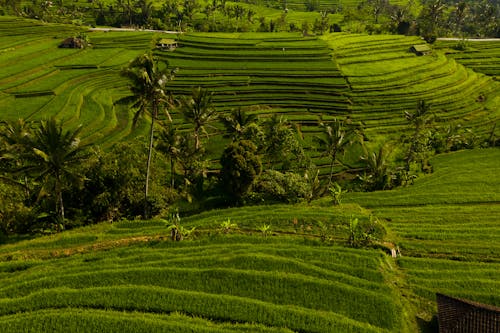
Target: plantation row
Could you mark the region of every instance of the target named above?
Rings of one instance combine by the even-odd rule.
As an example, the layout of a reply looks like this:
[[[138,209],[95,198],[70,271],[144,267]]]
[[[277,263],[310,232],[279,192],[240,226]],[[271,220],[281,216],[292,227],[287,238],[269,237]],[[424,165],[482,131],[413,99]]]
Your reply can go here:
[[[210,241],[196,241],[184,243],[159,242],[144,246],[134,246],[58,259],[1,263],[0,308],[2,331],[9,332],[22,325],[21,318],[34,323],[34,317],[58,307],[61,314],[72,313],[79,307],[84,314],[75,316],[73,325],[81,325],[87,321],[97,321],[104,313],[97,311],[104,308],[109,321],[122,319],[125,314],[114,311],[139,311],[145,313],[165,313],[149,317],[154,325],[156,321],[170,322],[170,312],[177,311],[196,317],[217,319],[219,323],[227,322],[228,329],[240,329],[242,325],[229,323],[252,323],[249,330],[282,330],[286,327],[293,331],[314,332],[376,332],[397,331],[401,324],[399,316],[401,309],[392,301],[392,290],[385,285],[381,267],[383,255],[376,251],[349,250],[338,247],[311,247],[294,240],[225,235]],[[128,317],[135,328],[148,315]],[[50,320],[48,314],[45,329],[57,329],[60,322]],[[146,227],[136,227],[135,231],[141,233]],[[113,228],[122,229],[119,223]],[[22,315],[11,315],[23,311]]]
[[[80,125],[84,126],[83,137],[86,141],[108,145],[126,138],[131,134],[130,112],[122,106],[115,106],[113,102],[127,92],[126,82],[119,74],[122,68],[132,59],[149,47],[152,35],[141,33],[92,32],[92,49],[59,49],[58,45],[65,39],[79,34],[76,28],[69,29],[64,26],[42,25],[18,19],[1,17],[0,22],[0,39],[6,47],[0,54],[1,65],[0,78],[0,107],[4,110],[2,120],[14,120],[20,118],[35,120],[56,116],[64,121],[67,126],[74,128]],[[18,34],[17,26],[22,30],[24,35]]]
[[[408,51],[412,45],[420,45],[424,42],[415,37],[393,36],[375,36],[334,34],[326,37],[334,51],[335,57],[343,74],[347,77],[352,89],[350,97],[353,103],[352,111],[354,119],[361,121],[369,128],[385,129],[389,132],[399,128],[406,123],[402,113],[406,110],[411,110],[418,100],[424,100],[431,106],[431,110],[438,120],[449,123],[465,123],[483,133],[489,133],[499,118],[499,84],[490,78],[467,69],[436,51],[420,57]]]
[[[475,41],[470,41],[461,42],[455,41],[438,41],[436,46],[440,49],[446,50],[447,56],[452,58],[461,64],[478,72],[500,79],[500,41],[483,41],[479,40]]]
[[[415,293],[417,307],[424,313],[423,318],[429,322],[436,311],[435,294],[437,292],[488,304],[500,307],[500,280],[498,274],[500,259],[500,228],[498,222],[500,218],[500,204],[498,166],[500,162],[500,151],[496,149],[488,149],[442,155],[431,160],[435,173],[417,180],[413,186],[387,192],[371,193],[352,193],[346,201],[363,202],[364,206],[371,208],[376,216],[385,220],[387,226],[394,235],[394,241],[401,250],[402,256],[397,262],[406,278],[406,287]]]

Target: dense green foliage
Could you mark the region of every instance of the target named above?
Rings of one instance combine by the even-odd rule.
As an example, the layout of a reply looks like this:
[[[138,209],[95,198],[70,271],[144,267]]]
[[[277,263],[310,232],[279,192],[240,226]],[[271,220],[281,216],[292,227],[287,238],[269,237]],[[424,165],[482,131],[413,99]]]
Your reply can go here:
[[[432,327],[432,317],[435,313],[434,292],[440,292],[499,306],[498,282],[498,213],[498,172],[499,152],[495,149],[451,153],[430,159],[435,173],[416,180],[414,186],[390,191],[346,194],[342,204],[333,207],[327,198],[309,204],[247,207],[211,211],[179,219],[179,223],[186,228],[196,227],[194,238],[180,242],[169,241],[168,227],[170,221],[160,220],[105,223],[31,240],[12,242],[0,246],[0,325],[5,332],[14,332],[20,329],[61,331],[63,327],[82,327],[112,332],[126,323],[130,333],[146,328],[161,332],[160,325],[174,331],[228,331],[381,332],[417,331],[416,318],[421,319],[420,328],[425,332]],[[388,237],[402,253],[396,260],[377,249],[349,249],[340,245],[359,240],[355,226],[376,219],[388,228]],[[268,234],[261,233],[263,223],[271,226]],[[221,229],[225,221],[231,221],[231,227]],[[354,204],[345,202],[360,202],[371,211]],[[330,225],[329,232],[323,226]]]
[[[497,147],[500,92],[495,68],[498,64],[492,45],[440,41],[423,57],[409,52],[410,46],[424,44],[418,37],[333,33],[319,37],[306,34],[310,29],[304,16],[291,25],[292,12],[253,22],[250,13],[258,4],[228,3],[215,5],[206,15],[233,15],[224,30],[296,31],[273,33],[199,33],[174,36],[178,46],[173,52],[158,48],[148,55],[161,34],[146,32],[102,32],[0,16],[0,107],[2,111],[0,150],[0,303],[0,330],[4,332],[82,329],[90,331],[337,332],[408,332],[432,330],[436,291],[500,306],[498,271],[499,257],[499,153],[497,148],[433,155],[466,148]],[[359,11],[338,9],[346,18],[344,27],[355,30],[357,21],[373,14],[373,21],[357,29],[375,31],[402,29],[409,23],[430,41],[436,36],[461,27],[456,5],[436,14],[448,17],[445,28],[431,19],[431,9],[440,2],[427,2],[410,12],[419,22],[388,23],[388,9],[370,1],[359,6]],[[102,4],[98,19],[113,24],[179,24],[171,11],[163,21],[155,21],[157,5],[143,2],[140,16],[134,7],[110,15]],[[194,2],[186,1],[182,6],[183,29],[212,30],[197,24],[206,20]],[[317,19],[311,29],[322,34],[339,15],[309,13]],[[81,49],[60,49],[56,47],[69,36],[80,36],[93,46]],[[486,20],[461,32],[489,35],[495,27]],[[289,2],[289,7],[325,8],[329,3],[312,2],[304,4]],[[43,19],[55,20],[65,15],[46,8]],[[466,7],[473,17],[482,3]],[[138,215],[155,216],[153,220],[138,221]],[[261,205],[225,208],[232,203]],[[329,190],[332,197],[314,200]],[[82,10],[82,21],[93,16]],[[82,152],[79,145],[94,144]],[[22,10],[35,10],[36,2]],[[152,181],[147,195],[149,172]],[[146,198],[141,194],[146,182]]]

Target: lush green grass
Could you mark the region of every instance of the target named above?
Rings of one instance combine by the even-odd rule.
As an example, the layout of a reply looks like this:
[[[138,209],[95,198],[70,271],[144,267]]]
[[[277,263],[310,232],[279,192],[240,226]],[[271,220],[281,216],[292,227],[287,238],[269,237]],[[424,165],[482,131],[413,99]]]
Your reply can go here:
[[[413,332],[418,330],[416,322],[420,320],[420,328],[424,333],[436,312],[435,293],[439,292],[500,306],[498,270],[500,264],[498,174],[500,152],[497,148],[452,153],[435,157],[431,161],[435,173],[417,179],[413,186],[390,191],[348,194],[341,207],[333,207],[327,198],[309,204],[245,207],[212,211],[181,218],[181,224],[188,229],[195,227],[195,239],[178,242],[170,241],[167,220],[128,221],[90,226],[55,235],[5,244],[0,247],[0,325],[2,331],[14,332],[29,326],[33,330],[61,330],[62,319],[71,316],[69,326],[96,327],[103,331],[114,331],[115,323],[127,319],[130,333],[141,327],[150,327],[153,332],[163,325],[174,331],[184,332],[202,325],[209,331],[237,331],[366,332]],[[350,249],[343,246],[346,235],[340,225],[351,217],[367,219],[374,213],[389,229],[388,242],[400,248],[402,256],[394,260],[382,251],[374,249]],[[334,243],[321,241],[322,229],[320,223],[328,225]],[[222,222],[229,220],[239,226],[226,233],[222,229]],[[267,236],[259,230],[262,225],[271,225],[271,231]]]
[[[453,58],[458,62],[467,67],[471,68],[475,71],[494,77],[498,80],[500,77],[500,41],[485,41],[475,40],[462,42],[456,41],[437,41],[436,47],[445,51],[449,57]],[[465,49],[460,49],[465,46]]]
[[[397,262],[403,276],[401,284],[405,290],[412,290],[407,296],[417,308],[417,317],[429,322],[436,312],[435,293],[439,292],[498,306],[500,305],[500,281],[498,273],[500,261],[500,195],[498,190],[500,186],[500,149],[481,149],[480,150],[456,152],[435,157],[431,161],[434,170],[432,174],[417,179],[414,185],[390,191],[369,193],[352,193],[348,195],[347,202],[358,202],[371,209],[376,216],[385,220],[393,242],[400,248],[402,255]]]
[[[96,321],[102,316],[108,317],[101,324],[104,331],[112,331],[111,321],[121,319],[120,311],[134,312],[138,315],[127,316],[131,322],[130,331],[136,331],[145,316],[152,319],[151,325],[170,320],[169,312],[178,311],[192,316],[216,320],[228,329],[236,330],[256,324],[255,330],[265,330],[264,325],[272,331],[289,329],[307,332],[375,332],[398,331],[401,327],[400,306],[392,300],[393,290],[385,284],[384,254],[378,251],[351,250],[340,247],[323,246],[306,241],[287,237],[238,236],[225,234],[176,244],[156,237],[140,245],[114,246],[106,251],[93,251],[61,258],[44,259],[16,260],[0,264],[0,312],[3,331],[13,331],[22,324],[20,318],[25,318],[35,331],[40,327],[59,329],[60,322],[51,319],[56,308],[63,316],[77,308],[85,309],[85,314],[74,316],[72,325],[82,325],[87,321]],[[67,238],[56,244],[70,250],[73,245],[93,243],[97,247],[100,243],[90,235],[89,230],[73,231],[81,235]],[[108,226],[108,231],[129,226],[136,234],[167,229],[160,222],[132,226],[128,224]],[[29,243],[43,245],[39,240],[29,241],[21,252],[35,254],[29,250]],[[188,319],[185,324],[188,328],[192,323]],[[138,312],[157,314],[149,316]]]
[[[419,100],[423,100],[430,105],[432,111],[439,121],[461,123],[470,127],[479,134],[487,134],[499,120],[500,88],[499,83],[488,77],[465,68],[436,49],[431,54],[419,57],[409,52],[410,46],[424,42],[415,37],[393,36],[386,35],[374,36],[346,34],[332,34],[324,36],[334,51],[334,55],[342,73],[346,76],[352,90],[350,97],[353,102],[352,112],[354,119],[362,121],[371,132],[380,132],[385,130],[389,133],[396,133],[405,127],[404,111],[413,111]],[[491,59],[494,64],[495,58],[494,53]]]
[[[94,32],[88,34],[94,47],[82,50],[59,49],[58,46],[61,41],[76,34],[79,30],[72,26],[44,24],[16,18],[0,17],[0,39],[6,46],[0,53],[0,107],[5,110],[2,114],[2,120],[13,120],[21,117],[30,120],[42,119],[55,115],[71,127],[83,125],[83,138],[88,142],[111,144],[131,134],[130,112],[113,104],[117,99],[127,93],[127,83],[119,74],[120,70],[132,59],[139,54],[149,49],[153,35],[149,33],[134,33]],[[140,126],[134,135],[141,132],[144,127]]]

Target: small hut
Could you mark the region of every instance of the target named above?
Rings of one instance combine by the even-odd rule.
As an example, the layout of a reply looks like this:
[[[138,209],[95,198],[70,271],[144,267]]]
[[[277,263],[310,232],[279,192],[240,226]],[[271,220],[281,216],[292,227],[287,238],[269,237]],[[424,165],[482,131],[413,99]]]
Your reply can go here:
[[[425,55],[430,54],[432,50],[431,49],[427,44],[422,44],[418,45],[414,45],[410,47],[409,51],[416,54],[417,56],[421,56]]]
[[[175,50],[178,46],[178,44],[176,40],[170,39],[162,38],[164,39],[160,39],[156,44],[156,46],[158,49],[171,51]]]
[[[496,333],[500,332],[500,308],[490,305],[483,304],[463,299],[452,297],[438,293],[436,294],[438,309],[438,313],[439,333]]]
[[[78,37],[68,37],[70,38],[66,38],[59,46],[59,48],[77,48],[82,49],[84,48],[86,44],[85,41]]]

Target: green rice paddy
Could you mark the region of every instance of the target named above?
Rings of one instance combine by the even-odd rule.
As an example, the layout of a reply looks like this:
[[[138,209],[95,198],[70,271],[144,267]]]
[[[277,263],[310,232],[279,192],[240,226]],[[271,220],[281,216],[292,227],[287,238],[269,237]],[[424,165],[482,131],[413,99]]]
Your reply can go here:
[[[194,237],[180,242],[171,242],[166,220],[120,222],[100,224],[35,239],[13,240],[0,246],[0,332],[65,332],[69,331],[144,332],[430,332],[436,314],[435,293],[439,292],[499,306],[500,219],[500,155],[498,149],[480,149],[441,155],[430,160],[434,173],[418,178],[412,186],[389,191],[347,194],[342,205],[333,207],[328,197],[308,204],[247,207],[210,211],[182,218],[183,227],[195,229]],[[320,38],[281,34],[188,34],[177,37],[180,47],[173,52],[154,51],[179,71],[170,86],[175,95],[186,95],[199,84],[214,91],[218,111],[223,114],[233,108],[249,106],[262,120],[277,112],[301,126],[306,141],[316,133],[318,116],[348,118],[364,123],[369,135],[379,140],[387,135],[398,135],[405,130],[404,111],[413,110],[418,100],[427,100],[442,123],[461,122],[480,134],[489,132],[499,119],[499,85],[496,74],[467,59],[490,51],[444,53],[439,43],[430,55],[419,57],[407,51],[410,46],[423,42],[413,37],[331,34]],[[83,124],[85,141],[108,145],[140,135],[146,130],[146,121],[133,131],[130,111],[113,103],[128,93],[126,81],[119,76],[120,69],[137,55],[150,48],[154,34],[135,32],[88,32],[93,48],[81,50],[57,49],[61,40],[78,33],[75,27],[45,25],[15,18],[0,17],[0,120],[39,119],[55,115],[73,127]],[[346,224],[352,218],[366,220],[375,215],[388,229],[387,241],[369,249],[348,249]],[[228,233],[221,231],[221,223],[229,220],[239,225]],[[388,250],[394,246],[400,249],[401,257],[391,258]],[[223,136],[219,125],[212,136]],[[269,233],[260,230],[268,224]],[[176,124],[181,119],[173,112]],[[497,66],[493,56],[490,67]]]

